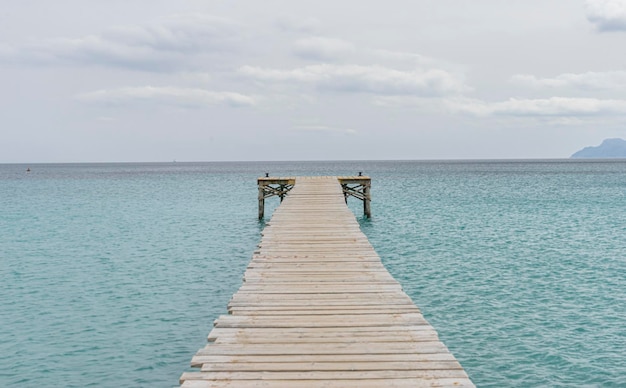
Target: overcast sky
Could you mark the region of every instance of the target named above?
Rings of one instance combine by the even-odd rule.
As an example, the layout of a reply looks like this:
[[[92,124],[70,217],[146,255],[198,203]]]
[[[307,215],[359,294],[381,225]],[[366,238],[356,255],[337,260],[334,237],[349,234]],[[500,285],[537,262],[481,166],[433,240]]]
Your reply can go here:
[[[604,138],[626,137],[626,0],[391,0],[379,1],[331,0],[199,1],[191,0],[23,0],[2,2],[0,9],[0,163],[29,162],[413,159],[565,158],[584,146],[599,144]]]

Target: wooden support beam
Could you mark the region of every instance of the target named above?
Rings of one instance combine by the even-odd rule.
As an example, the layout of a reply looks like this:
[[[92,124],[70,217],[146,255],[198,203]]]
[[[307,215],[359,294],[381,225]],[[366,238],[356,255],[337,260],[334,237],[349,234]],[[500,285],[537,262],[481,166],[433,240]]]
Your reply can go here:
[[[279,196],[281,204],[290,191],[294,187],[296,179],[293,177],[271,177],[267,176],[258,178],[259,197],[258,195],[259,206],[258,215],[260,220],[264,218],[264,211],[265,199],[275,196]],[[364,216],[371,218],[371,178],[367,176],[346,176],[337,178],[342,188],[345,202],[347,203],[349,195],[363,201]]]
[[[371,195],[370,191],[371,187],[371,181],[367,181],[364,186],[363,191],[364,198],[363,201],[364,209],[364,213],[367,218],[371,218]]]
[[[345,201],[346,203],[349,196],[355,197],[363,202],[364,215],[369,218],[371,218],[371,178],[367,176],[354,176],[350,177],[337,177],[342,187]]]
[[[295,184],[295,178],[291,177],[271,177],[267,176],[258,178],[257,182],[259,191],[258,198],[259,204],[258,215],[260,220],[264,218],[264,211],[265,199],[274,196],[279,196],[281,203],[287,194],[293,187]]]
[[[258,218],[263,220],[264,216],[264,202],[265,204],[264,188],[260,185],[258,188]]]

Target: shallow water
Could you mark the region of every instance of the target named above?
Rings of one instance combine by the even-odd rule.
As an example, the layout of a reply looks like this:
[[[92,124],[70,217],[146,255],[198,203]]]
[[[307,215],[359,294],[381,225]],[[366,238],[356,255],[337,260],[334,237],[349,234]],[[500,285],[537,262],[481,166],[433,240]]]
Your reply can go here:
[[[373,219],[363,219],[360,202],[350,201],[363,229],[391,272],[398,279],[478,386],[626,386],[626,243],[626,161],[560,161],[203,163],[50,165],[0,165],[0,386],[63,386],[67,387],[174,386],[195,352],[202,346],[216,316],[225,313],[227,302],[240,285],[242,275],[264,225],[256,220],[256,177],[267,171],[274,175],[352,175],[361,170],[373,178]],[[266,215],[278,204],[272,200]]]

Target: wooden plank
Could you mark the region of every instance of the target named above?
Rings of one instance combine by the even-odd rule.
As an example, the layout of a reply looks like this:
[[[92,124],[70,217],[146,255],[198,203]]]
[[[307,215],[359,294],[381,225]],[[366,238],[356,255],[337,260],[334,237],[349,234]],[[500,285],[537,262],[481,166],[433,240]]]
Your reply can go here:
[[[393,362],[314,362],[298,362],[282,363],[269,362],[263,363],[259,362],[255,363],[205,363],[201,368],[201,372],[265,372],[295,372],[308,371],[313,369],[316,371],[379,371],[383,370],[402,371],[411,371],[458,370],[463,369],[456,360],[452,361]]]
[[[406,301],[403,297],[403,293],[391,291],[382,292],[366,294],[361,292],[345,292],[341,293],[333,292],[320,292],[315,295],[315,299],[320,301],[329,300],[343,300],[350,301],[355,300],[370,301],[375,302],[397,300]],[[279,292],[272,294],[262,294],[251,292],[239,291],[233,295],[233,300],[303,300],[312,299],[310,293],[296,292]]]
[[[323,264],[317,263],[304,263],[296,261],[277,263],[257,262],[252,260],[246,269],[261,271],[268,273],[326,273],[330,272],[335,273],[357,273],[365,271],[376,273],[388,273],[381,263],[361,262],[354,261],[337,263],[338,264],[328,263]]]
[[[439,341],[423,341],[419,342],[400,343],[394,342],[382,343],[378,342],[374,343],[316,343],[286,344],[282,343],[274,344],[259,344],[255,343],[247,344],[224,344],[212,343],[201,349],[195,354],[200,355],[290,355],[313,354],[402,354],[406,353],[413,354],[419,353],[423,354],[447,352],[447,348]]]
[[[445,387],[457,387],[461,388],[474,387],[471,381],[467,378],[424,379],[422,378],[404,379],[398,378],[389,378],[387,379],[351,380],[300,380],[302,381],[291,380],[188,380],[183,383],[182,388],[269,388],[346,388],[422,388]]]
[[[299,309],[295,308],[289,309],[260,309],[254,307],[250,308],[233,308],[229,309],[230,314],[238,316],[244,315],[249,316],[291,316],[304,315],[308,316],[335,315],[342,311],[337,309],[329,310],[323,308],[313,309]],[[343,311],[348,313],[351,315],[363,315],[362,319],[367,319],[369,315],[389,314],[408,313],[420,312],[416,307],[410,307],[408,308],[395,308],[355,309],[344,309]]]
[[[212,363],[282,363],[303,362],[310,363],[333,362],[343,363],[344,362],[414,362],[437,361],[456,361],[453,355],[448,352],[442,352],[438,353],[428,353],[418,354],[414,353],[398,354],[332,354],[328,355],[324,354],[286,355],[195,355],[192,359],[192,366],[199,367],[205,364]]]
[[[461,369],[452,369],[444,370],[436,369],[434,370],[379,370],[371,371],[367,370],[351,371],[316,371],[280,372],[265,371],[261,372],[188,372],[184,374],[181,380],[261,380],[359,380],[394,378],[422,378],[426,379],[447,378],[464,378],[468,375]]]
[[[336,299],[327,299],[322,302],[316,301],[303,306],[300,300],[287,299],[285,300],[275,300],[267,301],[251,299],[247,300],[241,299],[231,301],[228,305],[228,310],[240,308],[254,307],[260,310],[269,309],[288,309],[299,308],[304,309],[308,308],[313,309],[323,307],[329,310],[341,310],[345,311],[353,309],[373,309],[397,306],[401,308],[406,307],[414,307],[418,313],[420,308],[407,304],[402,300],[391,300],[385,301],[350,298],[342,299],[338,298]]]
[[[356,326],[360,327],[404,325],[426,325],[428,324],[421,314],[415,313],[399,313],[395,314],[369,314],[365,317],[360,314],[344,314],[315,316],[307,315],[283,316],[278,317],[266,316],[244,316],[222,315],[215,322],[215,327],[296,327],[304,327],[308,328],[321,327],[351,327]]]
[[[425,330],[413,332],[403,331],[399,333],[393,333],[385,334],[377,332],[361,333],[339,333],[335,335],[329,334],[325,336],[309,336],[298,334],[287,335],[289,334],[258,333],[252,334],[244,330],[231,334],[219,333],[211,333],[208,337],[209,341],[217,343],[234,343],[238,342],[243,343],[268,343],[272,344],[285,343],[353,343],[378,342],[413,342],[434,341],[438,340],[437,333],[433,330]]]
[[[335,292],[368,292],[391,291],[401,291],[402,289],[399,283],[360,282],[354,282],[347,284],[343,282],[332,281],[318,283],[304,284],[297,282],[282,282],[278,284],[269,283],[265,282],[260,284],[254,283],[244,283],[240,289],[243,290],[249,290],[260,291],[265,290],[276,291],[285,290],[291,292],[307,293],[313,291],[324,291],[324,293]]]
[[[259,274],[249,273],[244,276],[244,280],[247,285],[252,285],[256,283],[260,285],[274,285],[272,284],[287,285],[292,284],[301,285],[304,283],[319,283],[320,285],[327,286],[333,284],[341,284],[350,283],[350,285],[374,284],[379,285],[393,285],[400,286],[398,282],[392,278],[370,274],[360,274],[348,275],[330,274],[326,275],[322,274],[306,274],[302,275],[298,274],[281,275],[277,274]]]
[[[218,338],[222,335],[245,335],[250,338],[250,342],[255,342],[257,338],[259,339],[267,337],[282,337],[287,338],[296,337],[304,339],[309,338],[321,339],[330,338],[343,337],[347,338],[346,342],[353,342],[349,339],[356,337],[373,337],[372,342],[379,342],[379,339],[387,337],[397,337],[401,335],[420,335],[424,332],[435,332],[431,325],[413,325],[411,326],[380,326],[376,327],[360,326],[344,327],[288,328],[257,327],[247,328],[213,328],[209,334],[208,338],[214,340]]]
[[[211,331],[211,335],[218,335],[218,333],[237,333],[241,332],[250,333],[250,335],[257,335],[278,334],[282,333],[285,335],[295,334],[301,336],[323,337],[327,336],[344,335],[373,335],[377,334],[381,336],[402,333],[410,333],[428,330],[435,330],[429,325],[397,325],[399,326],[390,325],[388,326],[379,326],[375,327],[371,326],[332,327],[326,327],[304,328],[297,327],[293,328],[273,328],[269,327],[251,328],[222,328],[214,327]]]
[[[261,302],[281,301],[285,302],[292,301],[307,301],[315,298],[315,303],[343,301],[353,303],[357,301],[360,302],[374,304],[386,303],[391,304],[393,303],[400,304],[406,303],[408,298],[405,293],[387,292],[375,293],[371,294],[361,293],[325,293],[321,292],[316,294],[314,298],[308,293],[290,293],[260,294],[252,292],[245,292],[239,291],[231,298],[231,303],[242,302]]]
[[[229,304],[228,309],[241,311],[246,310],[252,310],[260,312],[271,311],[279,312],[292,311],[316,311],[321,310],[335,314],[343,312],[347,312],[351,314],[363,314],[355,311],[362,310],[370,313],[373,311],[379,311],[380,313],[388,313],[392,314],[396,312],[411,312],[420,313],[419,309],[415,305],[406,304],[389,306],[388,304],[369,304],[367,305],[360,303],[349,304],[345,302],[339,305],[323,304],[316,304],[300,305],[296,303],[291,304],[283,302],[269,303],[262,303],[233,304]],[[385,312],[385,310],[390,310],[389,312]]]

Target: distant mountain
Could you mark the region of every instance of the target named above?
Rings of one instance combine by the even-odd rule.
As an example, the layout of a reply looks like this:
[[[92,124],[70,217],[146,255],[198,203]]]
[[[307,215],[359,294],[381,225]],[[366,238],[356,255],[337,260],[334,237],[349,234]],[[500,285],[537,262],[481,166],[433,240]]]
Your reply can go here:
[[[601,145],[593,147],[594,146],[586,147],[572,155],[571,158],[626,158],[626,140],[618,138],[614,138],[612,139],[605,139]]]

